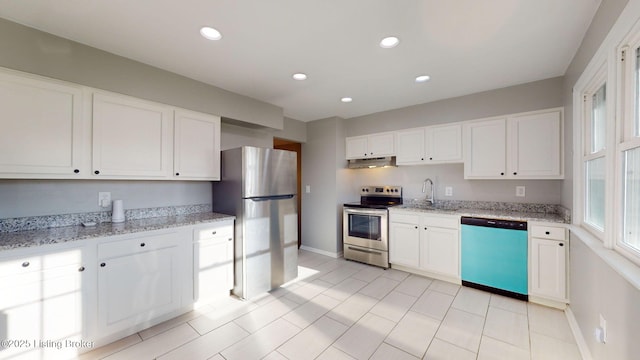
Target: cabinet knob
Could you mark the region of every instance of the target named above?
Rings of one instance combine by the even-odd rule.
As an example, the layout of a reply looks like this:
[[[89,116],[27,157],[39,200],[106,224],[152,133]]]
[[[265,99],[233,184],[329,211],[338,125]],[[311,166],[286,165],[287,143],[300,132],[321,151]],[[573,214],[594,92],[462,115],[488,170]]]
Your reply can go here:
[[[105,267],[106,265],[106,263],[102,262],[104,263],[100,263],[100,267]]]
[[[424,226],[424,230],[427,230],[429,228],[425,227]]]
[[[564,243],[559,243],[559,246],[564,246]]]
[[[367,156],[367,153],[365,153],[364,156]]]
[[[22,263],[22,267],[28,267],[30,264],[30,262],[26,261]]]
[[[177,172],[176,171],[175,175],[178,176],[181,174]]]
[[[418,229],[418,226],[415,226],[415,229]]]
[[[429,160],[433,160],[432,156],[431,158],[430,156]]]
[[[215,235],[217,232],[218,231],[212,231],[212,235]]]
[[[504,176],[504,172],[501,172],[500,175],[503,176]]]
[[[517,172],[513,172],[513,175],[517,175]]]
[[[142,247],[144,247],[146,244],[144,242],[139,245]]]
[[[83,272],[85,269],[84,265],[83,267],[82,265],[78,270],[79,272]]]
[[[545,233],[546,235],[550,235],[550,231],[546,231]]]
[[[229,238],[228,241],[233,241],[233,238]]]
[[[77,174],[81,171],[78,169],[74,169],[74,171],[73,172]]]
[[[94,173],[95,174],[97,175],[101,173],[100,172],[99,170],[95,170]]]
[[[373,152],[371,152],[370,155],[373,155]]]
[[[421,161],[424,161],[424,158],[421,158]]]

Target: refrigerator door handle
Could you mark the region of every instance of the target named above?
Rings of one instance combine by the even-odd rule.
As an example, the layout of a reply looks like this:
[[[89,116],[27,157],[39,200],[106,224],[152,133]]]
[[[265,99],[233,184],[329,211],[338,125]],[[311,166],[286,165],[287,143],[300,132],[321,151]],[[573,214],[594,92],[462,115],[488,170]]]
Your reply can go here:
[[[272,196],[258,197],[254,197],[248,198],[249,200],[256,201],[260,201],[279,200],[284,200],[293,198],[296,194],[290,194],[288,195],[280,195]]]

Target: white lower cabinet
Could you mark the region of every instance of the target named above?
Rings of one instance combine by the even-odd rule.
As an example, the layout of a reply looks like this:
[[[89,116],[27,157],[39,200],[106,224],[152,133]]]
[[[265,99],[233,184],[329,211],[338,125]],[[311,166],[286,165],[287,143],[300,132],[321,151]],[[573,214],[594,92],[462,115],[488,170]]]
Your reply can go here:
[[[538,298],[563,303],[568,303],[567,288],[567,273],[568,243],[565,228],[556,226],[538,225],[532,225],[529,230],[530,234],[530,257],[529,280],[529,294],[533,302]]]
[[[193,254],[194,262],[194,302],[201,303],[229,295],[234,283],[234,221],[226,221],[217,224],[195,229],[194,232]]]
[[[186,273],[185,250],[188,254],[188,240],[184,239],[186,232],[177,231],[157,231],[114,239],[110,239],[98,244],[97,255],[98,260],[97,293],[98,304],[97,309],[98,333],[101,338],[121,331],[132,332],[150,326],[155,319],[180,309],[182,302],[183,285],[189,281],[183,277]]]
[[[459,251],[460,247],[459,230],[459,216],[422,214],[405,212],[396,212],[392,211],[390,217],[390,261],[392,265],[398,265],[409,271],[414,270],[418,273],[435,277],[444,280],[455,282],[460,282]]]
[[[86,327],[87,323],[84,301],[87,290],[82,286],[89,280],[83,258],[83,251],[81,247],[71,247],[65,246],[43,252],[33,248],[9,251],[0,258],[0,338],[3,342],[0,348],[0,359],[47,359],[74,358],[82,348],[78,342],[87,339]],[[69,346],[69,341],[77,346]]]
[[[389,227],[390,235],[389,234],[390,263],[394,264],[407,266],[416,268],[420,266],[420,241],[419,216],[415,215],[391,215],[391,219]]]

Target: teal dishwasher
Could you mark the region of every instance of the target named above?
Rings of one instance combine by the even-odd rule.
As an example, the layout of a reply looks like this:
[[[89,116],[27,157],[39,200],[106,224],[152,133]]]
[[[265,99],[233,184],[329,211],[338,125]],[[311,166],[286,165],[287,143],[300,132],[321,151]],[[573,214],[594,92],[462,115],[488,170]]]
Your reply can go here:
[[[463,285],[527,301],[528,297],[528,245],[527,222],[470,217],[461,217],[461,276]]]

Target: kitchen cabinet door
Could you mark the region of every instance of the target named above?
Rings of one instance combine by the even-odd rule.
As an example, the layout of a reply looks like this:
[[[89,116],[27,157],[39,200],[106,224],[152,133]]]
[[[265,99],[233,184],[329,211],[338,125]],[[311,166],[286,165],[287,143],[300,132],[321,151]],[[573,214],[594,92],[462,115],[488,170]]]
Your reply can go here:
[[[434,272],[455,277],[459,277],[459,231],[456,229],[449,229],[422,225],[420,232],[420,268],[426,271]]]
[[[137,179],[141,178],[156,179],[169,178],[171,173],[173,160],[172,141],[172,112],[170,106],[145,101],[123,95],[102,93],[95,92],[93,96],[93,160],[92,165],[94,177]]]
[[[394,264],[407,266],[415,268],[419,266],[419,249],[420,243],[419,238],[420,234],[418,224],[403,223],[397,222],[390,222],[389,248],[389,255],[390,263]]]
[[[81,155],[84,150],[82,107],[82,87],[38,77],[4,70],[0,72],[0,116],[2,120],[0,124],[0,178],[80,178],[89,174],[88,161],[84,161]]]
[[[564,302],[566,301],[566,271],[567,245],[565,241],[552,240],[532,237],[531,241],[530,290],[529,288],[530,295],[542,297]]]
[[[506,119],[496,119],[485,121],[473,122],[465,124],[464,133],[465,143],[464,175],[465,179],[486,179],[507,178],[506,173]]]
[[[229,296],[234,284],[234,232],[233,221],[211,227],[195,230],[194,239],[194,298],[195,302],[203,303],[218,298]]]
[[[426,155],[425,132],[425,128],[423,128],[404,131],[399,131],[397,134],[397,143],[396,165],[415,165],[424,164]]]
[[[174,179],[220,180],[220,117],[184,110],[176,110],[174,121]]]
[[[350,137],[346,139],[346,156],[347,160],[352,159],[357,159],[369,157],[368,156],[367,136],[360,136],[356,137]]]
[[[562,114],[560,110],[513,117],[508,120],[510,134],[509,138],[512,142],[508,155],[509,161],[509,177],[524,178],[530,179],[539,178],[549,179],[554,178],[562,178],[562,168],[561,164],[562,158],[561,139],[562,135],[561,118]]]
[[[346,159],[357,159],[383,157],[391,156],[395,155],[395,133],[381,133],[375,134],[346,138]]]
[[[454,125],[440,126],[435,126],[427,128],[427,147],[428,145],[427,158],[430,163],[454,163],[463,161],[462,150],[462,127],[459,123]]]
[[[98,246],[98,332],[102,338],[119,331],[138,330],[146,325],[151,325],[154,319],[179,309],[181,305],[182,287],[185,282],[180,244],[181,238],[175,233],[166,233],[108,242]]]
[[[0,259],[0,324],[0,339],[4,340],[8,339],[21,342],[0,350],[0,358],[5,359],[44,359],[75,358],[80,349],[65,345],[59,349],[51,345],[51,342],[70,340],[72,341],[87,340],[85,317],[90,316],[85,312],[84,299],[87,283],[91,281],[86,275],[83,260],[82,248],[70,248],[64,250],[42,253],[29,250],[32,254]]]

